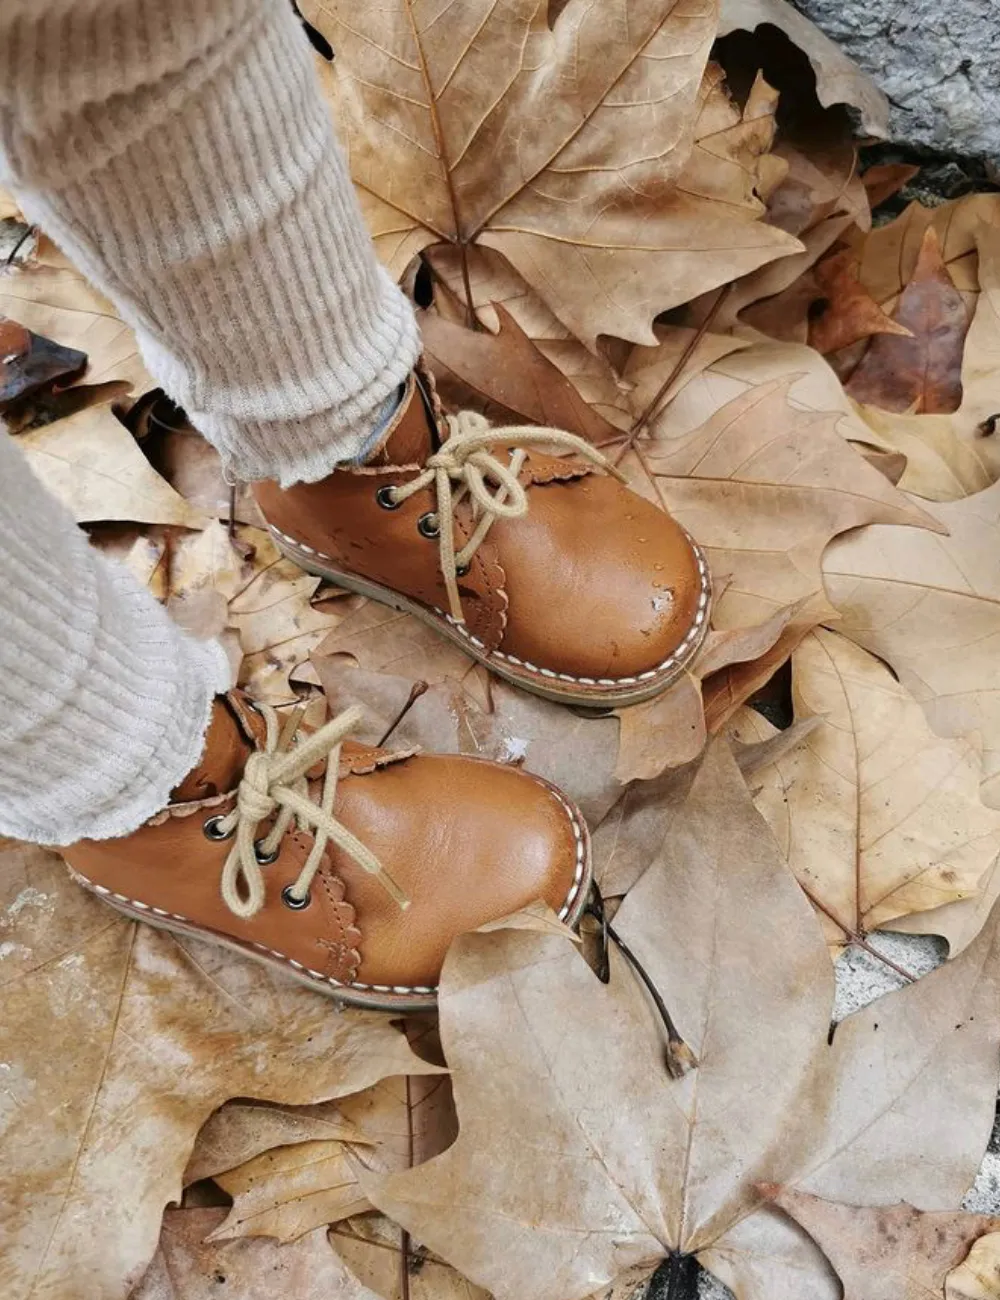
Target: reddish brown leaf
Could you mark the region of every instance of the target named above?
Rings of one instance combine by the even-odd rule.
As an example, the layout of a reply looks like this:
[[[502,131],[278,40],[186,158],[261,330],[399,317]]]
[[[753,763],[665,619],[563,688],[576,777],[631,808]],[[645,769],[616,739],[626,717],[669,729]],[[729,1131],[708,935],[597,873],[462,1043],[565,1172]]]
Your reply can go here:
[[[909,337],[910,333],[906,326],[893,321],[874,300],[858,279],[857,258],[851,250],[842,250],[820,261],[815,268],[814,277],[819,296],[810,304],[808,340],[810,345],[823,354],[844,348],[872,335],[885,334]]]
[[[546,358],[503,305],[492,304],[500,324],[498,334],[467,329],[431,312],[423,314],[422,327],[425,353],[435,375],[443,400],[455,407],[473,406],[498,422],[535,424],[565,429],[598,443],[616,435],[618,431],[582,399],[574,386],[553,363]]]
[[[970,323],[969,313],[943,262],[939,237],[932,226],[925,231],[914,274],[902,294],[894,314],[894,321],[909,328],[912,338],[877,335],[845,387],[854,399],[889,411],[946,414],[958,410],[962,400],[962,366],[965,337]]]

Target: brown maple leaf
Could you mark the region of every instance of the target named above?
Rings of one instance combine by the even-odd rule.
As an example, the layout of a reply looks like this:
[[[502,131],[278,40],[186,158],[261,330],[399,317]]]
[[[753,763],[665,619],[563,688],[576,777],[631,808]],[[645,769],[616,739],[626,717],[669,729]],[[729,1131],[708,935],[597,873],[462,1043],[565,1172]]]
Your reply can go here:
[[[957,1204],[975,1175],[992,1127],[1000,1011],[1000,914],[962,957],[841,1023],[830,1044],[832,973],[822,936],[724,747],[710,747],[656,860],[622,904],[614,923],[663,995],[701,1065],[679,1081],[665,1076],[660,1025],[635,978],[613,952],[610,985],[601,985],[571,943],[551,934],[506,928],[459,939],[445,963],[440,1006],[442,1040],[452,1075],[461,1128],[456,1143],[436,1159],[368,1186],[372,1200],[422,1242],[502,1300],[575,1300],[631,1265],[650,1267],[675,1250],[691,1254],[746,1300],[836,1300],[838,1284],[811,1239],[762,1202],[756,1184],[771,1180],[828,1197],[909,1200],[925,1209]]]
[[[43,1295],[78,1295],[82,1277],[88,1294],[122,1297],[153,1256],[163,1207],[180,1196],[182,1174],[197,1131],[212,1112],[232,1096],[254,1096],[295,1104],[313,1103],[356,1091],[385,1076],[423,1067],[385,1017],[350,1011],[335,1013],[328,1001],[215,945],[192,943],[122,919],[74,885],[60,859],[40,848],[10,846],[0,853],[1,924],[4,942],[4,1006],[0,1054],[15,1065],[5,1080],[11,1109],[5,1132],[0,1188],[5,1208],[5,1294],[16,1300]]]
[[[478,4],[452,11],[445,23],[435,7],[413,0],[359,7],[342,0],[310,0],[302,12],[335,46],[333,106],[340,120],[356,185],[380,254],[397,276],[420,249],[444,241],[463,250],[476,243],[498,249],[545,298],[554,314],[592,350],[600,333],[652,345],[651,321],[658,313],[799,246],[789,236],[760,222],[761,203],[748,212],[718,201],[699,166],[683,184],[705,85],[703,74],[717,19],[714,0],[682,5],[675,0],[569,0],[549,29],[546,0],[523,0],[512,7]],[[760,115],[742,124],[745,156],[770,128]],[[748,182],[735,159],[722,158],[719,168],[743,190]]]
[[[914,912],[937,908],[956,899],[973,897],[1000,851],[1000,814],[981,803],[982,760],[968,740],[935,737],[917,701],[881,662],[835,632],[820,630],[809,635],[792,655],[792,691],[796,718],[814,716],[820,719],[803,744],[785,752],[776,764],[756,770],[752,783],[756,805],[766,818],[793,871],[820,914],[826,935],[835,952],[851,941],[864,946],[867,933]],[[753,738],[774,736],[776,730],[754,713],[748,718]]]

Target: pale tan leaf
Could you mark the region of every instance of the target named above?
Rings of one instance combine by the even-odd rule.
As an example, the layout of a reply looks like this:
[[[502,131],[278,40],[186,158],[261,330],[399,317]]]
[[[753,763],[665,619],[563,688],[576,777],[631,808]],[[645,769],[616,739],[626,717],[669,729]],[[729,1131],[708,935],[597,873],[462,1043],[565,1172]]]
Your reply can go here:
[[[20,435],[17,439],[33,469],[49,491],[65,504],[79,523],[109,520],[178,525],[197,529],[205,524],[205,516],[186,502],[149,464],[130,433],[107,406],[88,407],[67,418]]]
[[[935,736],[917,702],[880,662],[837,633],[820,630],[808,636],[792,656],[795,717],[822,717],[803,744],[782,755],[771,767],[757,770],[751,782],[757,807],[767,820],[793,871],[819,912],[827,938],[834,950],[899,917],[973,895],[1000,851],[1000,814],[985,806],[980,799],[981,761],[967,741]]]
[[[681,767],[697,758],[704,747],[707,737],[702,701],[700,680],[690,671],[686,671],[668,690],[646,702],[618,711],[620,724],[619,747],[615,775],[618,781],[648,780],[661,774],[665,769]]]
[[[706,550],[714,573],[733,575],[730,583],[716,603],[712,621],[717,628],[741,627],[765,621],[781,607],[811,600],[818,612],[826,609],[819,563],[824,549],[835,535],[869,521],[935,524],[847,445],[836,430],[837,416],[796,410],[789,402],[789,383],[775,382],[754,388],[716,412],[704,427],[682,439],[659,442],[647,456],[668,508]]]
[[[382,1015],[336,1010],[330,1001],[217,946],[187,941],[125,920],[74,885],[60,859],[41,849],[10,846],[0,854],[0,929],[3,935],[4,1016],[0,1032],[0,1057],[5,1063],[5,1127],[0,1189],[4,1204],[5,1294],[12,1300],[77,1294],[83,1277],[88,1295],[123,1296],[154,1254],[163,1206],[180,1197],[182,1177],[198,1129],[223,1102],[236,1095],[304,1105],[354,1092],[385,1076],[420,1068],[403,1036]]]
[[[263,1152],[242,1165],[216,1175],[216,1181],[234,1200],[228,1217],[212,1232],[213,1241],[252,1236],[271,1236],[283,1243],[294,1241],[317,1228],[366,1211],[371,1207],[358,1181],[358,1168],[349,1146],[341,1141],[318,1140],[283,1146]]]
[[[402,1252],[403,1229],[382,1215],[367,1214],[333,1226],[329,1234],[329,1242],[354,1277],[384,1300],[492,1300],[486,1292],[469,1281],[438,1256],[433,1255],[423,1244],[409,1241],[404,1283]],[[345,1300],[354,1300],[349,1291]],[[339,1293],[331,1300],[340,1300]]]
[[[942,1295],[948,1273],[962,1263],[976,1239],[1000,1226],[998,1218],[956,1210],[925,1213],[907,1204],[869,1208],[826,1201],[788,1187],[774,1190],[773,1201],[807,1230],[831,1261],[844,1287],[844,1300],[931,1300]]]
[[[237,1167],[273,1148],[309,1141],[334,1141],[364,1143],[364,1135],[332,1106],[292,1107],[249,1102],[230,1102],[212,1115],[199,1132],[194,1149],[183,1176],[185,1185]]]
[[[836,1299],[838,1291],[823,1256],[802,1232],[761,1202],[756,1183],[777,1180],[830,1199],[915,1200],[934,1210],[956,1204],[975,1172],[992,1126],[997,1044],[1000,1034],[1000,912],[963,957],[840,1024],[829,1044],[832,973],[818,929],[723,746],[710,747],[658,856],[616,914],[616,926],[667,1001],[679,1031],[699,1059],[698,1069],[671,1083],[663,1074],[663,1039],[637,983],[612,951],[610,984],[601,987],[567,943],[521,930],[471,935],[457,942],[446,963],[441,993],[442,1041],[451,1066],[461,1125],[458,1141],[443,1155],[371,1188],[372,1199],[421,1241],[499,1297],[575,1300],[631,1265],[649,1265],[674,1250],[691,1252],[748,1300]],[[528,1151],[545,1153],[523,1177]],[[784,1168],[780,1181],[763,1171]]]
[[[155,387],[155,382],[146,370],[139,355],[133,331],[120,318],[112,305],[98,292],[54,245],[43,235],[33,256],[6,269],[0,276],[0,315],[7,315],[22,325],[63,345],[85,352],[89,358],[88,383],[120,379],[129,382],[136,394]]]
[[[728,202],[733,184],[745,193],[748,181],[722,147],[710,168],[711,143],[688,165],[704,100],[724,95],[717,82],[703,77],[715,25],[716,5],[708,0],[689,5],[613,0],[598,6],[570,0],[549,30],[546,4],[533,0],[500,7],[478,0],[442,21],[434,5],[400,1],[359,10],[339,0],[312,0],[303,11],[337,49],[331,95],[345,138],[354,179],[381,254],[398,276],[417,249],[443,240],[463,247],[475,242],[501,251],[571,332],[593,350],[601,333],[652,345],[651,321],[658,313],[798,247],[796,240],[758,220],[762,204]],[[771,126],[758,98],[749,122],[730,106],[747,154],[767,148]]]
[[[881,138],[889,138],[889,103],[874,81],[844,54],[842,50],[813,23],[785,0],[722,0],[719,27],[720,36],[738,29],[753,31],[759,25],[768,24],[778,27],[807,55],[816,76],[816,91],[821,105],[848,104],[859,111],[865,133]]]
[[[212,1231],[225,1215],[224,1209],[170,1209],[164,1216],[158,1249],[145,1275],[129,1300],[218,1300],[220,1295],[231,1295],[239,1300],[340,1300],[377,1300],[377,1296],[357,1280],[330,1245],[325,1231],[318,1230],[285,1247],[264,1239],[246,1239],[227,1242],[212,1241]]]
[[[987,1232],[977,1239],[966,1258],[945,1278],[944,1300],[996,1300],[1000,1295],[1000,1231]]]
[[[922,706],[935,733],[959,738],[976,732],[983,747],[985,800],[993,806],[1000,806],[1000,678],[997,671],[1000,630],[1000,484],[954,503],[927,503],[925,508],[949,533],[945,536],[922,530],[875,525],[836,541],[824,557],[823,568],[828,595],[840,614],[836,629],[887,662]]]

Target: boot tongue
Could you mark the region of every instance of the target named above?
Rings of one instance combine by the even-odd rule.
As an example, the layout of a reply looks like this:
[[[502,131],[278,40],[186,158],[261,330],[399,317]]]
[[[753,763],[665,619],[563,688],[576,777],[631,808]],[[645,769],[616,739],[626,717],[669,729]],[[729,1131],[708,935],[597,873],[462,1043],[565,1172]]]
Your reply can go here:
[[[433,398],[429,387],[418,371],[413,371],[407,378],[398,410],[391,421],[385,437],[376,451],[371,455],[366,463],[375,466],[422,464],[441,442],[433,413]]]
[[[234,790],[241,777],[248,757],[255,747],[251,738],[263,739],[264,721],[250,708],[241,693],[235,691],[215,699],[203,753],[195,767],[172,792],[170,802],[177,803],[198,801]]]

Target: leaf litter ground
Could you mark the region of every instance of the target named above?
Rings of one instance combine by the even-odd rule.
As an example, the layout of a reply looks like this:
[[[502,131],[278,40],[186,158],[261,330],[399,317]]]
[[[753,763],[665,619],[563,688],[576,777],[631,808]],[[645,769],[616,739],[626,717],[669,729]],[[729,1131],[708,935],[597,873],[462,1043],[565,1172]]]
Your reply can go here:
[[[591,822],[598,873],[616,929],[648,969],[698,1067],[670,1080],[660,1025],[636,978],[613,950],[608,984],[595,978],[592,933],[579,946],[539,909],[456,942],[445,966],[439,1015],[399,1024],[332,1006],[226,953],[131,925],[81,895],[50,852],[0,844],[0,972],[5,1004],[0,1055],[0,1276],[14,1300],[197,1300],[219,1294],[300,1298],[624,1300],[654,1272],[670,1300],[690,1295],[699,1261],[704,1295],[730,1287],[744,1300],[1000,1297],[1000,1169],[990,1153],[1000,1045],[998,595],[996,407],[1000,366],[1000,200],[980,194],[873,226],[871,210],[909,179],[906,168],[860,169],[845,103],[878,135],[886,109],[875,89],[784,0],[555,2],[453,7],[449,23],[419,0],[366,8],[314,0],[302,9],[337,52],[321,71],[380,254],[420,302],[427,354],[446,400],[500,420],[565,426],[598,444],[641,494],[677,515],[707,551],[717,594],[712,631],[692,669],[660,700],[604,717],[581,716],[498,683],[414,620],[320,585],[277,555],[246,492],[229,493],[212,450],[152,386],[127,328],[58,251],[0,202],[0,410],[38,473],[106,552],[125,563],[192,633],[222,638],[242,684],[278,708],[304,702],[311,719],[362,701],[368,735],[523,764],[566,787]]]

